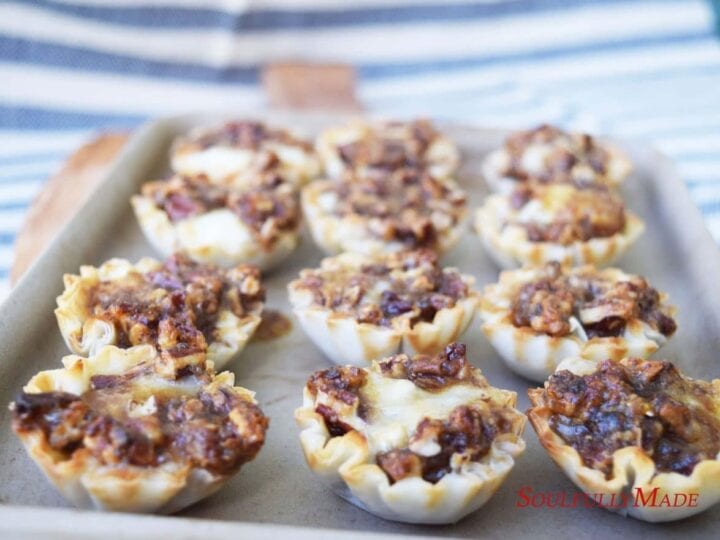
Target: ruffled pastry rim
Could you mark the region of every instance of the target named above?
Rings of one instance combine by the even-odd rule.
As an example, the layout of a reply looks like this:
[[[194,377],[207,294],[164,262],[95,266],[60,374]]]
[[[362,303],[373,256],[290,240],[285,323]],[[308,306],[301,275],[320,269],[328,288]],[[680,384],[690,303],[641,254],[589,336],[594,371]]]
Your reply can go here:
[[[79,274],[67,274],[63,275],[64,291],[56,300],[58,306],[54,312],[62,335],[68,348],[75,354],[86,356],[95,354],[105,346],[116,344],[114,328],[107,322],[89,316],[86,301],[87,289],[100,281],[110,281],[121,278],[133,272],[145,273],[159,268],[162,263],[154,259],[145,257],[134,264],[125,259],[113,258],[96,267],[85,265],[81,266]],[[229,310],[222,310],[218,317],[217,327],[220,338],[208,344],[208,350],[206,355],[202,353],[183,358],[184,363],[195,363],[212,362],[216,367],[221,368],[238,355],[243,349],[261,321],[262,305],[256,311],[240,318]]]
[[[342,160],[338,151],[338,145],[355,141],[378,129],[383,129],[384,121],[368,121],[360,119],[355,119],[346,124],[328,128],[322,131],[316,140],[315,148],[325,173],[330,178],[336,180],[342,178],[346,172],[351,170]],[[446,179],[452,177],[460,166],[460,152],[454,141],[439,130],[437,135],[426,151],[426,158],[428,162],[424,168],[430,175],[437,179]],[[354,172],[362,175],[368,172],[366,167]]]
[[[300,442],[308,467],[318,475],[340,496],[363,509],[384,519],[409,523],[438,524],[454,523],[478,509],[487,502],[502,484],[513,468],[516,459],[526,448],[522,437],[525,421],[524,415],[518,411],[514,421],[513,431],[496,437],[488,454],[479,462],[464,466],[458,471],[451,471],[435,484],[418,477],[409,477],[390,484],[388,477],[376,463],[370,461],[370,451],[365,437],[354,429],[339,437],[331,437],[322,416],[314,411],[315,401],[306,386],[303,395],[303,406],[295,410],[295,419],[300,431]],[[517,395],[510,391],[502,391],[507,399],[506,405],[515,407]]]
[[[397,318],[397,325],[391,328],[359,322],[350,314],[335,313],[332,309],[314,304],[309,292],[301,288],[299,278],[288,283],[289,301],[300,324],[307,336],[333,362],[339,365],[350,364],[366,368],[372,361],[401,352],[408,354],[435,354],[443,350],[447,344],[457,340],[470,326],[480,301],[480,294],[472,288],[475,282],[474,277],[464,274],[460,275],[469,288],[468,296],[458,300],[454,306],[438,310],[432,323],[421,321],[411,328],[407,319]],[[338,256],[324,259],[321,263],[321,268],[335,261],[365,261],[364,256],[353,253],[345,253]]]
[[[484,288],[478,312],[481,322],[481,329],[495,350],[513,371],[533,381],[542,382],[555,371],[560,362],[566,358],[578,356],[598,362],[606,359],[619,360],[625,357],[635,357],[646,358],[665,344],[668,338],[640,319],[629,320],[624,335],[615,337],[598,337],[587,340],[576,334],[564,336],[552,336],[537,332],[528,327],[517,327],[512,323],[510,306],[515,293],[520,286],[540,277],[542,268],[530,267],[500,272],[499,281]],[[596,269],[589,265],[570,270],[574,272],[583,272],[591,270],[619,281],[632,276],[617,268]],[[676,315],[676,308],[666,304],[669,295],[660,293],[660,301],[666,309],[666,314],[672,316]]]
[[[76,451],[70,459],[61,459],[40,432],[17,433],[27,452],[61,494],[80,508],[113,511],[172,514],[214,493],[234,475],[216,475],[204,469],[171,462],[155,467],[142,467],[124,464],[115,466],[100,465],[89,452]],[[121,374],[142,363],[153,362],[157,355],[153,347],[144,345],[125,349],[107,345],[97,355],[88,358],[72,355],[63,358],[63,368],[38,372],[23,389],[28,393],[62,391],[78,395],[89,388],[91,376]],[[221,386],[230,389],[244,400],[255,403],[254,393],[244,388],[234,386],[234,375],[228,371],[214,376],[208,386]]]
[[[505,162],[509,157],[506,150],[502,147],[490,152],[483,160],[481,166],[481,173],[489,188],[494,192],[502,194],[509,194],[518,186],[525,184],[525,182],[518,181],[500,172],[501,164]],[[612,188],[617,188],[632,174],[633,168],[632,163],[625,153],[614,145],[610,144],[603,144],[602,146],[609,155],[611,160],[615,162],[622,172],[620,176],[606,177],[598,183]]]
[[[344,252],[351,252],[369,255],[374,255],[383,253],[403,251],[409,249],[406,245],[397,241],[385,241],[373,235],[368,228],[369,218],[353,214],[345,216],[339,216],[326,212],[318,202],[318,198],[321,192],[325,187],[333,185],[334,180],[318,180],[305,187],[301,193],[301,202],[303,213],[312,237],[316,244],[324,251],[329,254],[336,254]],[[466,205],[459,214],[456,224],[438,233],[438,244],[432,248],[439,253],[447,253],[457,245],[461,238],[463,232],[468,211]]]
[[[701,512],[720,501],[720,453],[716,459],[700,461],[689,476],[674,472],[657,472],[653,461],[640,447],[624,447],[613,454],[613,476],[608,480],[602,472],[585,466],[578,452],[551,429],[549,425],[550,409],[542,403],[542,387],[527,391],[532,405],[527,412],[528,419],[536,432],[540,442],[550,456],[576,486],[587,494],[599,494],[616,495],[616,500],[620,501],[620,494],[630,492],[633,496],[639,487],[645,498],[658,487],[657,501],[666,495],[699,493],[697,506],[655,507],[630,504],[617,510],[620,514],[650,522],[663,522],[683,519]],[[568,358],[558,366],[558,371],[567,369],[578,375],[590,374],[596,370],[596,363],[584,359]],[[720,378],[711,381],[720,402]]]
[[[598,266],[608,265],[627,251],[645,230],[644,222],[637,215],[626,211],[626,225],[623,231],[608,237],[594,238],[587,241],[577,241],[566,245],[550,242],[532,242],[528,240],[526,232],[519,227],[507,227],[504,231],[500,229],[499,209],[506,204],[506,195],[490,195],[481,208],[477,209],[475,216],[474,227],[490,257],[502,268],[509,269],[525,265],[538,265],[553,261],[557,261],[564,265],[573,265],[594,264]]]
[[[133,195],[131,199],[131,204],[141,229],[145,237],[155,250],[166,257],[177,252],[181,252],[198,262],[212,264],[227,268],[242,263],[254,264],[262,270],[274,268],[291,254],[299,244],[301,224],[291,231],[280,231],[278,238],[267,248],[257,241],[248,227],[238,217],[233,216],[238,226],[246,231],[247,241],[238,245],[238,250],[228,250],[221,246],[210,243],[188,248],[182,240],[182,231],[177,224],[172,222],[165,211],[157,207],[151,198],[141,195]]]

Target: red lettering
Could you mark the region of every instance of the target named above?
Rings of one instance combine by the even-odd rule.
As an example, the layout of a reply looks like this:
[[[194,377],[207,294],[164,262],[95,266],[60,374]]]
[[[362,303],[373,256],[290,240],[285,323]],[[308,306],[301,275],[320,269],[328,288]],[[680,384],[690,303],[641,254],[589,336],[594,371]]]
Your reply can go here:
[[[690,493],[689,495],[687,507],[697,507],[699,494],[697,493]]]
[[[656,500],[659,489],[659,487],[657,487],[652,490],[647,498],[644,495],[642,488],[636,488],[635,490],[634,507],[644,506],[656,506]]]
[[[519,499],[516,503],[516,507],[523,508],[527,507],[530,503],[530,497],[527,495],[532,493],[532,488],[529,486],[523,486],[518,491],[518,495]]]

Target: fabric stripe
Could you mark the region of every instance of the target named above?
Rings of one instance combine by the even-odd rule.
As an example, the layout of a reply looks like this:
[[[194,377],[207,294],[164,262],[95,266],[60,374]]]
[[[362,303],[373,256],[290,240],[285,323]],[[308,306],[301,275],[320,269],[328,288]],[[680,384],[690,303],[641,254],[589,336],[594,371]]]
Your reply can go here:
[[[384,5],[361,6],[340,2],[335,3],[334,10],[325,5],[320,9],[309,6],[304,9],[299,9],[291,3],[272,9],[263,9],[267,2],[248,2],[250,9],[244,12],[208,8],[199,3],[195,7],[177,6],[170,10],[165,6],[131,5],[122,6],[101,4],[63,3],[47,0],[16,0],[11,3],[32,5],[56,13],[86,19],[136,27],[157,28],[209,28],[233,31],[302,29],[402,23],[427,24],[443,21],[465,20],[469,18],[496,19],[513,15],[582,8],[590,6],[618,4],[653,7],[658,5],[657,0],[582,0],[571,3],[559,0],[548,0],[541,2],[530,0],[517,0],[480,3],[458,2],[411,3],[399,6],[394,2]]]
[[[705,3],[693,2],[680,12],[675,6],[660,2],[640,19],[628,17],[636,13],[631,6],[619,5],[608,8],[593,8],[556,12],[551,19],[529,15],[516,17],[511,21],[433,23],[419,27],[415,25],[394,25],[391,31],[370,25],[338,30],[313,30],[234,34],[201,30],[157,30],[152,32],[93,22],[81,22],[71,17],[51,14],[26,6],[0,4],[0,31],[18,40],[13,48],[15,53],[26,53],[26,60],[33,61],[31,43],[53,44],[109,56],[95,58],[104,60],[134,58],[142,61],[210,67],[217,69],[253,66],[286,57],[288,50],[300,50],[304,59],[328,60],[328,50],[334,59],[370,65],[386,63],[413,66],[454,58],[478,59],[516,57],[523,54],[532,57],[546,50],[550,53],[566,50],[573,52],[599,46],[636,46],[644,42],[651,43],[660,37],[684,40],[711,33]],[[588,33],[588,21],[603,13],[607,22]],[[14,21],[32,18],[33,24],[19,25]],[[4,43],[3,50],[14,43]],[[445,39],[449,32],[454,39]]]

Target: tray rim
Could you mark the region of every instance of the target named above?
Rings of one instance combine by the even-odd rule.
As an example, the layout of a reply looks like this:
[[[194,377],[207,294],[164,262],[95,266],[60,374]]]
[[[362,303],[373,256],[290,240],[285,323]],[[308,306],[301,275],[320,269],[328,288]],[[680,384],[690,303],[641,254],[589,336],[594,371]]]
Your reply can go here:
[[[124,513],[99,512],[69,508],[17,505],[2,503],[0,507],[0,532],[8,533],[10,538],[49,534],[79,538],[122,530],[125,538],[160,538],[181,526],[185,538],[207,538],[210,529],[220,534],[241,534],[247,538],[259,538],[271,534],[291,534],[298,538],[370,538],[402,535],[402,533],[386,533],[367,531],[352,531],[341,529],[243,521],[228,521],[215,519]],[[245,114],[236,112],[231,114],[214,111],[207,113],[198,112],[150,119],[135,131],[119,154],[113,160],[103,180],[97,183],[84,203],[27,270],[0,306],[0,321],[5,319],[4,315],[21,305],[25,296],[33,293],[33,285],[60,254],[63,243],[71,240],[71,233],[87,216],[95,195],[115,181],[122,182],[123,168],[142,145],[154,138],[157,132],[179,123],[209,123],[235,117],[254,118],[272,123],[299,124],[310,121],[317,123],[327,120],[338,123],[350,117],[383,118],[372,114],[356,115],[324,113],[304,113],[263,111]],[[674,203],[681,206],[683,218],[692,221],[690,228],[701,228],[702,243],[718,247],[710,253],[704,253],[704,264],[710,273],[720,274],[720,249],[705,225],[701,212],[692,200],[688,189],[670,158],[645,141],[612,138],[623,146],[632,146],[649,153],[667,170],[665,176],[671,178]],[[506,128],[497,128],[462,122],[445,121],[439,119],[435,122],[438,126],[487,133],[512,131]],[[452,538],[446,534],[436,535],[429,526],[426,532],[419,533],[421,537]],[[74,522],[73,530],[62,534],[63,526],[70,518]],[[144,522],[141,529],[127,526],[138,521]]]

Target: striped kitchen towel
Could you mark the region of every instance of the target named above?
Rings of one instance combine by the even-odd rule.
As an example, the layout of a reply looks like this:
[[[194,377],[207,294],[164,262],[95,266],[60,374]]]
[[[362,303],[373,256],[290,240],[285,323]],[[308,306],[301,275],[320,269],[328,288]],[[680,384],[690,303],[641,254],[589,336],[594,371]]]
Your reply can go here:
[[[713,235],[720,241],[720,50],[711,3],[700,0],[367,0],[352,2],[340,0],[6,0],[0,4],[0,288],[6,289],[14,239],[28,204],[66,155],[94,132],[104,129],[133,127],[151,117],[199,110],[242,110],[264,106],[257,83],[260,66],[270,61],[293,59],[348,62],[358,66],[360,99],[374,113],[402,117],[422,115],[502,127],[526,127],[542,121],[651,142],[674,158]]]

